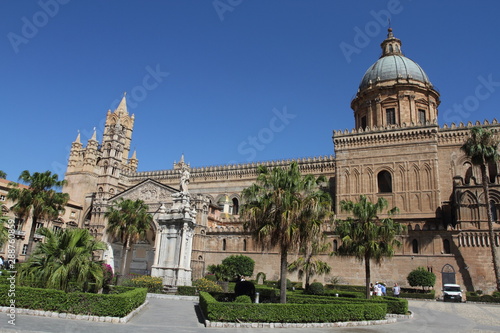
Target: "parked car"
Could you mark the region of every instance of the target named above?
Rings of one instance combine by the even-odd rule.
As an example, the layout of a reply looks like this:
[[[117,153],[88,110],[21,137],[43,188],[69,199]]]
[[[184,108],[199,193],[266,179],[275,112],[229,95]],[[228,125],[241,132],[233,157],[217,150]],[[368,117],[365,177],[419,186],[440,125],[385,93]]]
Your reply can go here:
[[[456,284],[444,284],[443,287],[443,301],[462,302],[462,292],[460,285]]]

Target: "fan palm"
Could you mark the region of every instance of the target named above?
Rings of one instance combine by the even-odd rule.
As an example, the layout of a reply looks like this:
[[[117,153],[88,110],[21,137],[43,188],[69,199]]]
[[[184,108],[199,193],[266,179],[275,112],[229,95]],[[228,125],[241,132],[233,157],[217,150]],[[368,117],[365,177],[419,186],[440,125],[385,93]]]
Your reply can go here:
[[[491,130],[480,127],[473,127],[470,131],[470,136],[463,145],[461,149],[470,159],[472,163],[480,168],[484,195],[484,200],[486,208],[488,221],[488,232],[494,270],[495,274],[497,290],[500,290],[500,257],[497,249],[495,245],[494,223],[492,214],[492,210],[495,206],[491,207],[489,188],[489,182],[487,170],[487,165],[491,163],[496,163],[500,157],[498,152],[499,140],[495,137],[495,133]]]
[[[105,216],[108,220],[108,226],[107,231],[113,236],[119,238],[122,244],[122,262],[120,271],[123,276],[125,273],[130,246],[142,236],[144,236],[153,221],[152,215],[148,213],[148,206],[141,200],[122,199],[108,209]]]
[[[257,182],[242,191],[244,200],[243,213],[246,219],[243,227],[251,232],[257,243],[268,249],[275,247],[279,248],[280,258],[280,303],[286,303],[286,293],[287,257],[290,251],[298,249],[301,241],[305,236],[300,234],[306,229],[300,226],[304,220],[302,212],[306,198],[319,190],[318,185],[324,181],[324,177],[317,178],[312,175],[301,175],[297,162],[292,162],[288,169],[276,167],[271,170],[264,166],[259,166]]]
[[[334,232],[342,238],[342,243],[337,252],[338,255],[349,256],[354,256],[358,259],[364,261],[365,267],[365,275],[366,297],[370,298],[370,282],[371,276],[370,261],[375,260],[379,265],[383,257],[392,257],[396,247],[399,247],[402,243],[395,237],[405,231],[405,227],[390,218],[379,219],[377,214],[388,208],[388,202],[383,198],[379,198],[376,203],[371,203],[366,196],[361,195],[357,203],[343,200],[340,203],[341,210],[351,213],[355,218],[350,217],[345,220],[338,221]],[[387,212],[389,217],[399,210],[395,207]]]
[[[95,283],[97,289],[101,289],[103,282],[103,273],[102,264],[94,259],[94,252],[106,249],[105,244],[94,239],[86,229],[66,229],[55,231],[45,228],[41,228],[37,231],[45,237],[43,242],[39,244],[28,261],[22,264],[19,270],[19,278],[22,284],[26,284],[39,287],[58,289],[66,291],[71,291],[76,283],[77,290],[88,291],[91,289],[90,284]]]
[[[57,192],[54,190],[60,188],[67,182],[58,180],[57,174],[52,174],[49,170],[42,173],[36,172],[32,174],[27,170],[24,170],[19,177],[19,180],[27,184],[29,188],[19,188],[18,183],[10,183],[11,187],[8,192],[7,198],[15,202],[11,209],[21,220],[26,221],[31,213],[32,221],[28,240],[27,257],[31,254],[33,250],[34,238],[37,227],[37,223],[42,220],[48,220],[57,218],[60,214],[64,212],[64,208],[69,199],[69,194]]]

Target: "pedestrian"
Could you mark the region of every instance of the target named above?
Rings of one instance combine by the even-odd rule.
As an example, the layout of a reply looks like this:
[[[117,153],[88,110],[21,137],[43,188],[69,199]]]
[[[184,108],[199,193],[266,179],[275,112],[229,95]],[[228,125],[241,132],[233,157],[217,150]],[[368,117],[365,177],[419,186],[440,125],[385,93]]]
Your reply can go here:
[[[369,288],[370,292],[370,296],[372,296],[374,293],[374,287],[373,283],[370,283],[370,290]]]
[[[386,287],[384,283],[382,283],[380,287],[381,289],[382,295],[385,296],[386,296]]]
[[[400,290],[401,290],[400,286],[396,283],[395,282],[393,289],[393,296],[395,297],[399,297],[400,295]]]

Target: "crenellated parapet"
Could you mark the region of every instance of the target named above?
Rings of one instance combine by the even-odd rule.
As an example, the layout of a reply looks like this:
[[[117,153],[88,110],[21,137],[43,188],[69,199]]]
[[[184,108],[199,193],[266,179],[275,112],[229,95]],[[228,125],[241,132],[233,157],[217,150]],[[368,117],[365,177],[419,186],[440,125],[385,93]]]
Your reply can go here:
[[[195,167],[190,169],[190,177],[193,182],[197,181],[200,182],[204,181],[223,180],[251,179],[257,177],[257,167],[260,165],[270,168],[279,167],[286,167],[293,162],[297,162],[300,170],[304,173],[321,173],[327,171],[335,172],[335,158],[332,154],[328,156],[323,156],[260,162],[256,162],[241,164],[222,165],[214,166]],[[173,182],[178,180],[178,171],[174,169],[163,170],[123,174],[124,178],[128,178],[129,181],[134,182],[148,178],[163,182]]]
[[[485,127],[494,129],[497,134],[500,130],[500,125],[496,119],[494,119],[490,122],[485,119],[482,124],[479,120],[474,123],[470,121],[465,125],[462,121],[458,125],[452,122],[450,125],[446,124],[439,128],[438,137],[438,143],[441,145],[454,145],[463,144],[466,140],[469,134],[470,128],[478,126]]]
[[[333,138],[336,150],[344,148],[358,148],[378,146],[394,143],[403,143],[426,142],[436,137],[438,130],[437,120],[423,124],[413,124],[408,125],[404,122],[401,126],[397,125],[389,125],[380,127],[352,129],[351,131],[346,130],[333,131]]]

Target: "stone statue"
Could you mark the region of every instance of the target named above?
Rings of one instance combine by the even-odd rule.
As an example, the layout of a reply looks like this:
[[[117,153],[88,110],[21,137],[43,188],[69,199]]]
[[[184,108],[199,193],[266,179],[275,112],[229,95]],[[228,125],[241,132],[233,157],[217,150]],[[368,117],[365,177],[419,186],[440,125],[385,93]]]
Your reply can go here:
[[[180,188],[181,192],[188,192],[188,187],[190,175],[190,173],[187,167],[185,166],[183,166],[183,167],[180,171],[181,176],[180,181]]]

